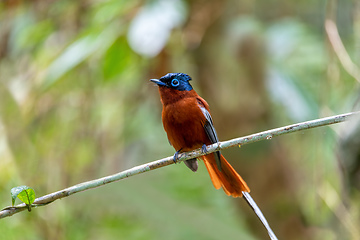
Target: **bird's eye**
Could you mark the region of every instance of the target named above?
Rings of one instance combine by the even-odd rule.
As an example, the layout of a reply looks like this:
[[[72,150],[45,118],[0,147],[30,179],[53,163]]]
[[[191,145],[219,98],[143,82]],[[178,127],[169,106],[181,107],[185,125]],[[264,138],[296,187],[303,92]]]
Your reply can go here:
[[[171,84],[174,88],[175,87],[179,86],[179,80],[175,79],[174,78],[171,82]]]

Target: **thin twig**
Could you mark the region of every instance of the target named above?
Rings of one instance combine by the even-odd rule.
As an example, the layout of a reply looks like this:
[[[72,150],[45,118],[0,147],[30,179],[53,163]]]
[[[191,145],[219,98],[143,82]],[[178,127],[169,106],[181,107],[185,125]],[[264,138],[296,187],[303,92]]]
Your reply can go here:
[[[263,140],[268,140],[276,136],[317,127],[333,124],[346,121],[352,116],[360,114],[360,112],[353,112],[344,114],[314,120],[295,124],[262,132],[251,135],[213,144],[208,146],[206,154],[208,154],[219,150],[251,143]],[[169,157],[158,160],[138,166],[132,168],[115,174],[98,179],[81,183],[65,189],[36,198],[34,202],[33,201],[34,206],[40,206],[45,205],[54,201],[71,195],[76,193],[94,188],[135,175],[162,167],[174,164],[173,157]],[[0,211],[0,218],[3,218],[25,210],[26,205],[24,203],[13,207],[7,207]],[[204,155],[200,148],[196,150],[180,154],[179,157],[179,161],[182,161],[198,157]]]
[[[360,70],[358,66],[354,63],[353,62],[350,57],[344,46],[339,34],[337,27],[333,20],[327,19],[325,22],[325,29],[328,36],[330,42],[335,52],[339,59],[341,64],[346,71],[360,83]]]

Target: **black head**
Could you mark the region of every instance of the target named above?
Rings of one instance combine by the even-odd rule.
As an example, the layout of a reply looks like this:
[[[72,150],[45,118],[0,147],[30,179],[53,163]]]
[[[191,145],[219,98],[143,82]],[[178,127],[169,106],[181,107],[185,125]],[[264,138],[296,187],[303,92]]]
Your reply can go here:
[[[176,90],[183,91],[189,91],[193,89],[189,82],[191,79],[192,78],[188,75],[183,73],[169,73],[159,79],[151,79],[149,80],[155,83],[160,87],[165,87],[172,88]]]

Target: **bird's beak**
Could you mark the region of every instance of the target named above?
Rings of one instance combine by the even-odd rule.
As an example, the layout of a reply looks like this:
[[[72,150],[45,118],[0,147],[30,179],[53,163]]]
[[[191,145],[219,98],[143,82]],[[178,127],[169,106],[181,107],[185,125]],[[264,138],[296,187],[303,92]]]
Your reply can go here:
[[[159,86],[166,86],[166,84],[157,79],[151,79],[149,80],[155,83]]]

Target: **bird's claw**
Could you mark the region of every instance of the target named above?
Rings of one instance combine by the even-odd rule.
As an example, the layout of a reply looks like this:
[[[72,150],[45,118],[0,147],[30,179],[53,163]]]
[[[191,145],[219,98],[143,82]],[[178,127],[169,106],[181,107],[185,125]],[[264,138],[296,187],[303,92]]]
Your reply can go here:
[[[176,164],[179,158],[179,151],[176,151],[176,152],[173,157],[173,160],[175,164]]]
[[[204,143],[201,148],[202,153],[207,153],[208,152],[207,149],[206,145]]]

